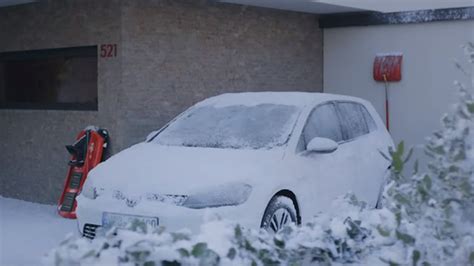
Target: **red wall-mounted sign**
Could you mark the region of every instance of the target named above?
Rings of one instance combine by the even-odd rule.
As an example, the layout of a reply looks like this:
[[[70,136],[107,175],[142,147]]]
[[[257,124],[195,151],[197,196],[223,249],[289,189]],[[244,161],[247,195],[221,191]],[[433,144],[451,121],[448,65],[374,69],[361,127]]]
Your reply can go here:
[[[374,62],[374,66],[373,71],[374,80],[379,81],[389,81],[387,82],[400,81],[401,79],[401,72],[402,58],[402,54],[386,54],[382,55],[376,55]]]

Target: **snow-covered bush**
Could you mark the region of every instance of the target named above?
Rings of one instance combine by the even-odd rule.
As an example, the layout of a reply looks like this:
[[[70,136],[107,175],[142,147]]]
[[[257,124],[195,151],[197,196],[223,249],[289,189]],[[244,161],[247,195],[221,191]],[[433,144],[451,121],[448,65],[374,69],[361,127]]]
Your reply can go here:
[[[365,207],[364,203],[358,202],[352,194],[334,201],[334,213],[318,215],[310,222],[302,226],[289,226],[276,235],[272,235],[263,230],[245,229],[236,224],[215,217],[203,224],[199,234],[194,235],[187,231],[173,232],[160,231],[148,232],[143,225],[134,224],[131,231],[121,231],[113,230],[94,240],[68,238],[49,254],[45,261],[46,265],[102,265],[106,264],[139,265],[306,265],[310,263],[330,264],[332,262],[348,263],[357,261],[366,256],[367,252],[381,245],[394,243],[394,239],[371,233],[367,228],[374,228],[382,224],[381,230],[387,231],[394,230],[396,224],[394,215],[386,209],[375,212]]]
[[[389,261],[407,264],[410,260],[414,263],[447,264],[459,265],[474,264],[474,100],[472,94],[474,79],[468,88],[456,82],[460,90],[459,101],[455,106],[454,111],[442,117],[442,129],[436,132],[429,138],[425,149],[426,153],[431,159],[428,166],[430,171],[422,174],[415,168],[415,173],[411,176],[403,176],[403,169],[406,157],[410,157],[411,151],[404,158],[404,147],[402,142],[395,151],[390,151],[392,162],[392,179],[386,191],[386,205],[396,216],[398,225],[395,233],[402,242],[405,248],[404,257]],[[471,43],[464,47],[472,65],[474,58],[474,45]]]
[[[392,174],[384,194],[384,209],[369,209],[351,194],[334,201],[331,213],[322,213],[303,225],[286,227],[276,235],[254,229],[245,229],[236,224],[215,217],[203,224],[199,235],[185,231],[169,232],[161,230],[151,232],[143,225],[133,224],[130,232],[112,230],[92,241],[86,239],[70,237],[49,253],[43,262],[47,265],[215,265],[306,265],[311,264],[354,263],[371,265],[385,263],[393,265],[474,265],[474,101],[472,93],[474,82],[468,87],[460,85],[460,98],[453,111],[442,118],[442,128],[428,139],[425,150],[431,159],[427,173],[419,173],[416,166],[413,175],[404,175],[403,169],[411,154],[411,150],[406,153],[402,142],[385,156],[392,161]],[[474,60],[474,44],[464,47],[472,64]]]

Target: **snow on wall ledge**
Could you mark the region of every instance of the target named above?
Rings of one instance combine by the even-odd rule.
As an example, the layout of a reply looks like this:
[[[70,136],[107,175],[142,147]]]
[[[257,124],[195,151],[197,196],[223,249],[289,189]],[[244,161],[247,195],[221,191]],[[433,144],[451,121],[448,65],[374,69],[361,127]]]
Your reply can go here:
[[[463,8],[435,9],[387,13],[371,12],[344,13],[342,14],[324,15],[320,16],[319,24],[321,28],[333,28],[340,27],[359,26],[395,24],[424,23],[428,22],[445,21],[474,20],[474,7],[465,7]]]

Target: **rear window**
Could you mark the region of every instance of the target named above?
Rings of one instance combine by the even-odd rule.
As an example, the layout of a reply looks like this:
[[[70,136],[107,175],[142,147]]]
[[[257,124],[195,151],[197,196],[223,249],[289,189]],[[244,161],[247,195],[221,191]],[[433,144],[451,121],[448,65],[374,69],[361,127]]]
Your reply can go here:
[[[345,140],[350,140],[369,133],[369,128],[366,122],[366,119],[363,112],[360,104],[351,102],[338,102],[337,105],[341,119],[341,124],[342,122],[344,136]]]
[[[376,124],[373,118],[367,110],[363,105],[359,105],[366,122],[369,130],[370,132],[376,130]]]

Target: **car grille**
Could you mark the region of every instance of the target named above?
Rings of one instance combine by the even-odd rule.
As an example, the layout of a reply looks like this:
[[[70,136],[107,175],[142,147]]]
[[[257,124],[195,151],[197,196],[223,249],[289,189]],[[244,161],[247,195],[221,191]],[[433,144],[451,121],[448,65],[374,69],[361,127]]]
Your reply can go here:
[[[83,237],[89,238],[90,239],[94,239],[96,235],[96,231],[98,227],[100,227],[99,225],[91,224],[85,224],[83,228]]]

